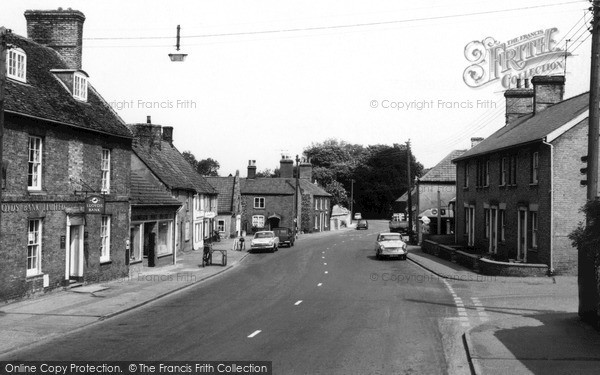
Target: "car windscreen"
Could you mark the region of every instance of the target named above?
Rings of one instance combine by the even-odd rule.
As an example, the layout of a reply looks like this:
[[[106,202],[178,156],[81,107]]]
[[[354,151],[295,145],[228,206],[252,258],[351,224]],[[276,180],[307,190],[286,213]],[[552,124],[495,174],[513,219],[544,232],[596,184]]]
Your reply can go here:
[[[399,241],[401,240],[401,236],[397,235],[381,235],[379,241]]]
[[[273,233],[256,233],[255,236],[255,238],[269,238],[273,237]]]

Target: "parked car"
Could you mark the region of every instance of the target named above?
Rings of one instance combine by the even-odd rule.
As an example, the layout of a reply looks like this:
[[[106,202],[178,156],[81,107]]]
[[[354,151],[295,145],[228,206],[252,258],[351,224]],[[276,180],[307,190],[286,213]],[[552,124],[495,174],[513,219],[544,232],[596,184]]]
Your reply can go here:
[[[357,230],[362,229],[368,229],[368,221],[364,219],[362,219],[358,221],[356,227]]]
[[[266,250],[274,252],[278,250],[279,239],[278,238],[273,231],[259,231],[254,234],[253,240],[252,238],[251,242],[251,246],[250,251],[260,250]]]
[[[294,246],[295,238],[295,236],[293,230],[289,228],[285,227],[282,227],[278,228],[274,228],[273,231],[278,238],[279,242],[279,246],[280,245],[286,244],[289,248],[290,247]]]
[[[406,261],[407,253],[407,244],[403,241],[400,233],[394,233],[388,232],[386,233],[380,233],[377,238],[375,249],[377,259],[382,259],[383,257],[394,258],[398,258]]]

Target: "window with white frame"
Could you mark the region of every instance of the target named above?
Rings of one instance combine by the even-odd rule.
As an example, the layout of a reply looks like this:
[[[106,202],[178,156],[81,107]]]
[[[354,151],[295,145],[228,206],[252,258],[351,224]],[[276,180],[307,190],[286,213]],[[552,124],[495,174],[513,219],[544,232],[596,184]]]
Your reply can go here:
[[[252,218],[252,226],[255,227],[260,228],[264,228],[264,216],[262,215],[253,215]]]
[[[42,172],[42,138],[33,136],[30,136],[28,143],[28,190],[41,190]]]
[[[202,241],[203,237],[202,224],[204,223],[200,222],[196,222],[194,225],[194,242],[198,242]]]
[[[263,197],[255,197],[254,200],[254,208],[259,209],[264,209],[265,207],[265,198]]]
[[[499,182],[500,186],[505,186],[507,183],[508,163],[508,158],[503,156],[500,160],[500,180]]]
[[[507,184],[513,186],[517,185],[517,156],[515,155],[511,155],[508,159],[508,177]]]
[[[8,50],[7,57],[7,65],[6,63],[7,71],[7,77],[23,82],[26,82],[26,55],[22,49],[16,48],[12,48]]]
[[[157,255],[161,255],[168,254],[172,253],[172,221],[158,221],[158,233],[156,245],[157,251]]]
[[[194,201],[194,210],[196,211],[200,211],[201,209],[201,200],[199,195],[195,195],[193,199]]]
[[[315,203],[315,210],[319,209],[318,208],[318,198],[315,197],[314,199]]]
[[[531,248],[536,249],[538,246],[538,215],[537,211],[531,211],[530,213],[531,227]]]
[[[100,233],[101,245],[100,262],[106,262],[110,261],[110,226],[111,220],[110,216],[102,216],[101,221],[101,228]]]
[[[73,79],[73,96],[77,99],[84,101],[87,101],[88,84],[87,77],[79,73],[75,73]]]
[[[217,230],[220,232],[224,232],[225,230],[225,221],[223,220],[218,220],[217,223]]]
[[[109,194],[110,190],[110,168],[111,150],[102,148],[101,163],[102,183],[101,192],[105,194]]]
[[[535,151],[532,155],[531,160],[531,182],[532,184],[536,184],[538,183],[539,171],[539,153]]]
[[[42,223],[41,219],[33,219],[28,221],[28,235],[27,258],[27,265],[26,276],[32,276],[36,275],[41,274],[41,241]]]

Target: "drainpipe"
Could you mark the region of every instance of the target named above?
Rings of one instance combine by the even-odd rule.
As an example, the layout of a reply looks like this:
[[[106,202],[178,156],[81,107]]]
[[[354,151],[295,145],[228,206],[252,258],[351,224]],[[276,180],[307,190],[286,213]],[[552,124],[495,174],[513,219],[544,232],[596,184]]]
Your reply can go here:
[[[554,187],[554,173],[553,166],[554,148],[552,144],[547,142],[545,139],[542,143],[550,147],[550,216],[550,249],[549,272],[549,276],[554,275],[553,256],[554,246],[553,248],[554,240],[554,209],[553,205]]]

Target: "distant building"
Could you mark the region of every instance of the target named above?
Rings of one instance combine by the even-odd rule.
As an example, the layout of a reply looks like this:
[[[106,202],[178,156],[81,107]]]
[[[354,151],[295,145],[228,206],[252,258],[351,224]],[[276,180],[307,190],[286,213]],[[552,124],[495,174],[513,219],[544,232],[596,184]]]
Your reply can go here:
[[[0,244],[0,299],[5,300],[72,284],[100,282],[126,276],[128,272],[126,257],[126,243],[129,238],[131,132],[90,83],[88,75],[81,67],[82,34],[85,17],[79,10],[60,10],[26,12],[28,39],[11,33],[8,37],[7,72],[5,107],[5,130],[3,142],[1,239]]]
[[[242,227],[241,223],[242,219],[242,198],[240,188],[240,182],[239,171],[236,171],[236,176],[218,177],[206,176],[207,181],[215,188],[218,193],[218,200],[217,215],[215,219],[216,223],[216,228],[222,238],[238,237],[241,236]]]
[[[415,181],[412,191],[411,200],[412,206],[410,211],[412,216],[413,229],[418,235],[418,242],[422,241],[423,234],[450,234],[454,233],[454,213],[451,208],[450,204],[456,195],[456,167],[451,161],[465,152],[465,150],[453,150],[437,164],[433,167],[428,169],[426,173]],[[419,219],[427,216],[430,220],[429,225],[425,225]],[[399,202],[407,202],[407,192],[396,201]],[[440,219],[440,229],[438,233],[438,216]]]
[[[253,160],[249,161],[247,178],[241,180],[241,189],[243,210],[242,229],[249,233],[255,230],[265,230],[280,227],[294,228],[296,224],[299,231],[308,232],[329,230],[330,206],[330,199],[331,195],[316,184],[311,182],[312,176],[312,167],[310,163],[305,161],[299,165],[298,192],[298,199],[296,199],[296,180],[293,176],[293,161],[284,155],[280,162],[280,177],[274,178],[266,178],[256,177],[256,166]]]
[[[567,236],[585,218],[580,211],[586,200],[585,187],[580,185],[580,157],[587,154],[587,124],[589,97],[587,93],[563,100],[565,78],[561,76],[537,76],[532,79],[533,88],[519,88],[506,90],[506,125],[465,153],[454,159],[457,169],[456,230],[457,242],[499,260],[546,264],[550,270],[565,274],[577,274],[577,250],[573,248]]]

